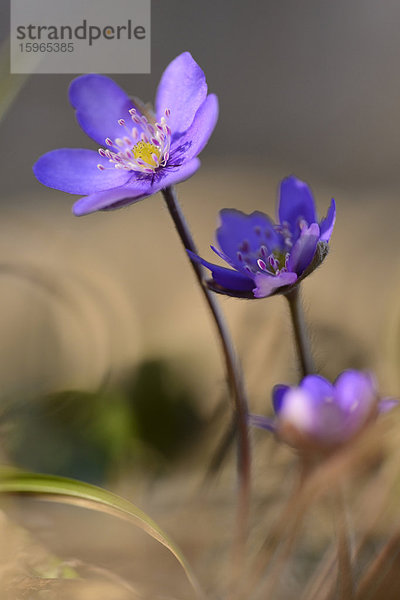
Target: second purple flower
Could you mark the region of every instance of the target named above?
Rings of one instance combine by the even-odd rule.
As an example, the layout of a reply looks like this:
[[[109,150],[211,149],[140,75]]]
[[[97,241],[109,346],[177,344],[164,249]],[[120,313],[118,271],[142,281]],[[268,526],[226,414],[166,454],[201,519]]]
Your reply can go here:
[[[230,265],[230,269],[213,264],[189,251],[190,257],[212,271],[212,280],[208,283],[214,291],[231,296],[254,298],[263,298],[279,292],[285,292],[320,264],[327,252],[327,246],[334,226],[336,213],[333,199],[326,217],[319,222],[310,188],[302,181],[292,176],[283,180],[280,185],[278,209],[278,223],[274,224],[268,216],[258,211],[248,215],[232,208],[220,211],[221,225],[215,234],[220,248],[211,247],[216,254]]]

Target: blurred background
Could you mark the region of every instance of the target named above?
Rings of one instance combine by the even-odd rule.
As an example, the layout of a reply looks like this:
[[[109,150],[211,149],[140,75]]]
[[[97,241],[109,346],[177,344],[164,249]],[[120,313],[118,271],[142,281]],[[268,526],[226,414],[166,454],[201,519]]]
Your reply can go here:
[[[78,128],[67,97],[69,75],[9,76],[7,52],[9,5],[0,0],[0,34],[3,41],[0,87],[2,158],[0,165],[0,407],[0,428],[3,459],[33,470],[62,474],[124,490],[169,523],[175,493],[190,494],[204,475],[229,422],[230,414],[218,341],[189,265],[159,194],[125,210],[76,218],[70,213],[74,197],[44,187],[33,178],[32,165],[41,154],[58,147],[96,147]],[[303,294],[316,358],[321,372],[332,378],[347,367],[374,369],[383,393],[399,394],[400,320],[400,261],[398,224],[400,217],[400,72],[398,68],[400,4],[393,0],[311,1],[184,2],[180,0],[152,1],[152,74],[114,77],[130,94],[152,102],[162,70],[178,54],[188,49],[206,73],[209,89],[220,97],[220,120],[202,158],[202,168],[192,179],[178,186],[178,195],[202,255],[209,259],[220,208],[231,207],[245,211],[262,210],[273,216],[279,180],[292,173],[311,184],[321,218],[334,196],[339,212],[328,259],[304,284]],[[269,389],[277,382],[295,383],[298,375],[291,346],[291,330],[284,298],[253,302],[220,297],[246,374],[251,410],[264,414],[270,410]],[[63,530],[58,509],[24,513],[57,547],[57,529],[71,554],[77,552],[67,520],[80,518],[64,514],[67,524]],[[235,484],[233,451],[222,482],[228,485],[227,502]],[[81,547],[92,547],[97,523],[90,522]],[[159,577],[168,581],[169,562]],[[279,478],[281,459],[276,459],[275,476]],[[114,563],[119,561],[116,542]]]

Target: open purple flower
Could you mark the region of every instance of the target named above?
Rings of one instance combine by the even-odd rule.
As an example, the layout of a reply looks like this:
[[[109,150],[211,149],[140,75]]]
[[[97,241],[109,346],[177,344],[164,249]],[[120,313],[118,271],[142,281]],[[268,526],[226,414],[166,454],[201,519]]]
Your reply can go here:
[[[297,449],[305,451],[310,450],[329,451],[347,442],[364,428],[380,412],[385,412],[398,403],[392,398],[380,399],[375,380],[371,374],[354,370],[347,370],[340,374],[333,385],[320,375],[307,375],[297,388],[281,384],[274,387],[272,397],[275,416],[271,418],[255,415],[250,415],[250,424],[274,432],[279,438]]]
[[[302,279],[318,266],[327,254],[328,244],[335,222],[335,204],[333,199],[326,218],[318,222],[314,201],[310,189],[307,184],[292,176],[283,180],[280,185],[278,211],[278,224],[274,224],[266,214],[257,211],[248,215],[233,209],[225,209],[220,212],[221,226],[217,229],[216,236],[220,249],[211,246],[212,250],[234,269],[229,269],[211,263],[189,251],[191,258],[202,264],[212,272],[212,279],[208,284],[214,291],[231,296],[254,298],[266,297],[279,292],[287,292],[288,288]]]
[[[114,81],[103,75],[91,74],[81,76],[72,81],[69,91],[70,102],[75,109],[78,122],[82,129],[102,147],[97,150],[64,148],[52,151],[42,156],[34,166],[34,172],[39,181],[47,186],[73,194],[86,195],[75,203],[73,210],[79,216],[99,210],[119,208],[147,197],[166,187],[187,179],[199,168],[200,162],[197,156],[205,146],[215,126],[218,116],[218,101],[214,94],[207,95],[207,86],[204,73],[189,53],[185,52],[173,60],[163,73],[156,95],[155,114],[138,102],[134,102]]]

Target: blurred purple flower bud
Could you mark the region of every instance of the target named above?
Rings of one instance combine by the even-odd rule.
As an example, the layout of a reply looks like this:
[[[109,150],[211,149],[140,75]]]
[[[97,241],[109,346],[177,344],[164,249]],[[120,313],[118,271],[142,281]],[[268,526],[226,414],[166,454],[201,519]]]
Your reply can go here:
[[[250,415],[250,424],[274,432],[279,439],[300,450],[307,451],[329,451],[347,442],[356,435],[381,412],[386,412],[398,404],[394,398],[380,399],[375,380],[371,374],[347,369],[332,384],[320,375],[307,375],[297,387],[282,385],[275,386],[272,394],[275,416],[270,418],[254,415]]]

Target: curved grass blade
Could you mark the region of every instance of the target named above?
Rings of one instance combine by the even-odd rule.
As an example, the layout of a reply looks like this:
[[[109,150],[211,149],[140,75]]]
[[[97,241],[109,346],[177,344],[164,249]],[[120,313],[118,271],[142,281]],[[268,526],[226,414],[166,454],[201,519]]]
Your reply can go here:
[[[158,526],[151,518],[129,501],[111,492],[99,487],[79,481],[53,475],[31,473],[8,467],[0,467],[0,493],[27,495],[31,495],[41,500],[64,503],[79,506],[106,513],[128,521],[137,526],[167,548],[175,557],[181,565],[189,581],[199,598],[205,597],[198,581],[181,551],[177,546]]]

